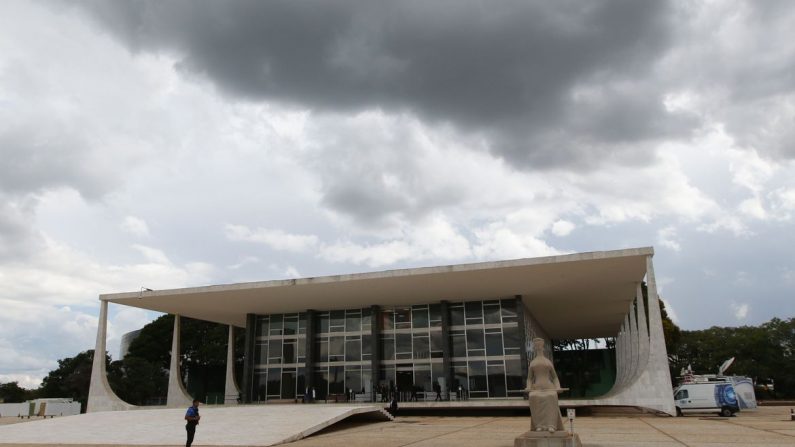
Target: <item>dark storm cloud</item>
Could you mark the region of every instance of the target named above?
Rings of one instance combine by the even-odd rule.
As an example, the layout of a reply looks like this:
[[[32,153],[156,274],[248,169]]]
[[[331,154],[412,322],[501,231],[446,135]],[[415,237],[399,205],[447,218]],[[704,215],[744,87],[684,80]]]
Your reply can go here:
[[[339,2],[190,2],[184,1],[92,2],[83,4],[109,31],[134,51],[161,51],[177,55],[181,71],[210,78],[222,91],[240,98],[282,101],[322,111],[352,111],[374,108],[414,114],[429,123],[450,123],[460,130],[487,136],[495,152],[524,167],[596,162],[613,143],[636,143],[681,134],[693,126],[693,121],[672,115],[663,108],[661,86],[634,82],[645,77],[670,42],[671,6],[663,1],[607,0],[586,2],[503,1],[499,2],[424,1],[390,2],[355,1]],[[579,98],[575,93],[579,88],[596,89],[596,97]],[[581,151],[593,151],[584,158]]]

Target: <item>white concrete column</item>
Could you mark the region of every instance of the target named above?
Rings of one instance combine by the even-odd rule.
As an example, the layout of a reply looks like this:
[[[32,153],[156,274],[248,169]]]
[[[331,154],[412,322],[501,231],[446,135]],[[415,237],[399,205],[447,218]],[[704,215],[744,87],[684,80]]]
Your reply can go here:
[[[649,370],[652,374],[660,397],[659,402],[662,410],[674,415],[675,410],[672,393],[672,385],[665,342],[660,308],[651,254],[646,258],[647,266],[647,275],[646,280],[647,284],[649,324],[649,347],[650,351],[649,358]]]
[[[644,316],[645,308],[639,283],[636,294],[638,298],[638,322],[639,358],[640,364],[639,371],[624,383],[615,385],[607,394],[595,399],[562,400],[561,404],[631,406],[651,409],[671,415],[675,415],[675,409],[661,317],[652,262],[652,254],[646,255],[648,299],[648,328]],[[617,339],[617,356],[619,343]]]
[[[648,330],[645,306],[645,300],[643,296],[641,283],[638,283],[636,292],[638,303],[638,320],[639,338],[640,342],[639,347],[639,356],[641,367],[645,368],[648,362],[649,354],[649,334]]]
[[[171,357],[168,386],[167,399],[167,407],[186,407],[191,405],[193,399],[188,393],[182,381],[179,363],[180,357],[180,316],[175,314],[174,324],[174,328],[172,340]]]
[[[624,360],[625,331],[625,327],[622,322],[619,332],[616,343],[616,378],[614,388],[620,388],[623,384],[625,363]]]
[[[639,333],[637,325],[635,302],[634,301],[630,308],[630,340],[631,360],[630,369],[631,373],[630,376],[633,380],[639,372],[639,339],[638,335]]]
[[[228,348],[227,356],[226,373],[224,399],[224,404],[229,405],[234,405],[238,403],[238,396],[241,394],[235,379],[234,369],[235,361],[234,348],[235,344],[234,329],[234,325],[229,325]]]
[[[623,330],[622,339],[623,337],[622,350],[622,374],[621,383],[622,385],[626,383],[629,377],[630,373],[630,364],[631,360],[630,355],[630,342],[631,338],[630,336],[629,317],[627,313],[624,318],[624,323],[622,324]]]
[[[109,384],[107,379],[106,364],[106,344],[108,309],[108,302],[104,300],[100,300],[101,304],[98,325],[92,368],[87,406],[87,412],[111,411],[133,409],[134,405],[129,404],[121,399],[114,393]]]

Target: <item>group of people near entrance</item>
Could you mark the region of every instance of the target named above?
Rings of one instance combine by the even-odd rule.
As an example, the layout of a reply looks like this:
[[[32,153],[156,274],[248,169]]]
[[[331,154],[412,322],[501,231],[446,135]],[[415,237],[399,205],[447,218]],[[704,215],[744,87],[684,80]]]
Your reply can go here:
[[[381,402],[402,401],[418,401],[418,394],[425,391],[423,388],[418,386],[411,386],[397,389],[391,381],[389,385],[383,384],[379,385],[376,389],[376,391],[381,397]],[[433,391],[435,394],[435,401],[443,401],[441,385],[437,382],[433,382]]]

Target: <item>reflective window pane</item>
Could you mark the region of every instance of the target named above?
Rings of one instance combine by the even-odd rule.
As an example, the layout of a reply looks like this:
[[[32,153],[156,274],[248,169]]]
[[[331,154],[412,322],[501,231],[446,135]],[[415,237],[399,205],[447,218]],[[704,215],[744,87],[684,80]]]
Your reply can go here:
[[[444,350],[444,344],[442,335],[442,331],[438,330],[432,331],[430,333],[431,351],[438,351],[440,352]]]
[[[363,355],[367,355],[371,354],[372,350],[372,336],[370,335],[363,335],[362,338],[362,353]]]
[[[395,360],[395,342],[394,338],[382,338],[381,343],[381,349],[382,355],[384,360]]]
[[[284,321],[284,325],[283,334],[286,335],[295,335],[297,332],[298,323],[297,316],[292,316],[288,317],[285,317]]]
[[[463,397],[468,389],[468,369],[465,363],[456,365],[455,363],[453,366],[453,380],[451,386],[451,394],[454,394],[459,400]]]
[[[317,316],[318,326],[318,334],[324,334],[329,332],[330,318],[328,314],[321,314]]]
[[[425,336],[416,336],[416,334],[413,338],[413,354],[415,359],[425,359],[430,358],[430,354],[429,337]]]
[[[483,306],[484,318],[484,324],[501,324],[500,315],[500,305],[492,306]]]
[[[268,396],[279,398],[281,394],[281,368],[268,368],[268,385],[267,390]]]
[[[407,329],[411,328],[411,308],[394,308],[395,322],[395,329]]]
[[[305,354],[306,348],[306,339],[298,339],[296,344],[297,360],[300,364],[300,362],[305,362],[306,352]]]
[[[430,304],[429,307],[429,319],[431,327],[441,327],[441,308],[440,304]]]
[[[328,378],[329,382],[328,387],[328,392],[331,394],[344,394],[345,390],[344,381],[345,376],[344,371],[344,366],[330,366],[329,369]]]
[[[453,357],[466,357],[466,338],[462,333],[461,335],[451,336],[453,352]]]
[[[488,374],[489,397],[506,397],[505,372],[505,368],[502,366],[493,366],[489,365],[487,368]]]
[[[486,333],[486,355],[491,356],[503,356],[502,334],[498,333]]]
[[[300,334],[304,334],[306,333],[306,329],[307,317],[305,312],[299,314],[299,329],[298,333]]]
[[[270,332],[269,330],[270,335],[282,335],[283,319],[282,315],[278,314],[279,315],[271,315],[270,318]]]
[[[329,337],[329,362],[340,361],[344,360],[344,337],[341,336]]]
[[[346,331],[351,332],[361,331],[361,315],[346,315]]]
[[[283,372],[281,380],[281,399],[292,399],[296,397],[296,373],[293,371],[289,372]]]
[[[344,332],[345,326],[345,311],[331,311],[330,314],[330,332]]]
[[[394,329],[394,313],[390,311],[385,311],[380,313],[382,330],[386,331],[390,331]]]
[[[258,401],[267,400],[267,370],[257,370],[254,375],[253,380],[254,400]]]
[[[506,354],[512,353],[514,354],[519,352],[518,350],[522,347],[521,332],[518,327],[503,327],[503,335]],[[515,352],[508,352],[512,349]]]
[[[257,359],[257,363],[262,364],[266,364],[268,359],[268,342],[259,342],[258,345],[257,352],[258,356]]]
[[[469,389],[470,393],[478,391],[487,391],[487,378],[486,363],[482,361],[468,361]]]
[[[345,361],[361,361],[361,339],[354,339],[352,340],[347,340],[345,347]]]
[[[507,299],[501,301],[501,310],[502,318],[503,322],[517,322],[517,303],[515,299]]]
[[[414,385],[417,390],[418,391],[430,394],[433,390],[431,378],[431,372],[429,367],[422,368],[415,364],[414,375]]]
[[[318,355],[318,362],[328,362],[329,347],[328,340],[324,338],[316,342],[316,348]]]
[[[429,325],[428,309],[425,307],[420,308],[416,308],[412,309],[413,328],[427,328]]]
[[[296,343],[284,343],[283,348],[283,363],[287,363],[287,364],[296,362]]]
[[[361,369],[352,369],[350,370],[346,370],[345,375],[345,388],[351,390],[355,393],[360,393],[364,392]]]
[[[395,334],[396,346],[396,353],[411,353],[412,351],[411,334]]]
[[[466,331],[467,351],[477,350],[481,350],[485,348],[484,341],[484,333],[483,329],[467,329]]]
[[[505,370],[507,386],[507,390],[523,390],[526,386],[526,381],[524,377],[522,377],[522,372],[521,361],[518,359],[505,359]]]
[[[281,363],[282,353],[282,340],[270,340],[269,345],[269,359],[268,363],[273,364],[277,364]]]
[[[258,323],[257,336],[259,337],[264,336],[268,336],[269,334],[269,320],[266,316],[266,318],[260,318],[258,319]]]
[[[449,323],[453,326],[461,326],[465,325],[464,310],[463,306],[459,305],[460,306],[450,306],[450,316],[451,322]]]
[[[329,382],[329,374],[328,369],[320,368],[315,371],[314,375],[315,395],[316,399],[321,400],[326,398],[328,392]]]
[[[482,303],[479,301],[474,301],[465,303],[466,317],[467,319],[474,318],[482,317],[483,313],[482,312]]]

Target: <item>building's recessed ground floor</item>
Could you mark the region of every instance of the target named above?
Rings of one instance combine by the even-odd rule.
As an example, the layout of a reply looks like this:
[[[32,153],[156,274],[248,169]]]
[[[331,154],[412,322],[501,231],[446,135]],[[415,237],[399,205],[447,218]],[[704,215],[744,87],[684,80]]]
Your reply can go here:
[[[231,342],[235,330],[246,332],[242,383],[235,383],[233,342],[229,349],[225,397],[228,404],[306,400],[402,401],[522,399],[533,338],[544,338],[549,357],[553,340],[607,338],[615,342],[614,355],[593,357],[594,372],[607,371],[602,395],[581,400],[582,404],[631,405],[669,413],[674,410],[650,247],[549,257],[310,278],[102,295],[96,352],[104,352],[107,308],[110,303],[137,307],[229,325]],[[96,356],[88,411],[131,408],[114,395],[107,384],[104,361]],[[181,405],[191,400],[180,377],[178,357],[173,356],[169,378],[168,405]],[[179,318],[175,318],[172,352],[179,352]],[[561,378],[572,377],[569,371],[558,371]]]

